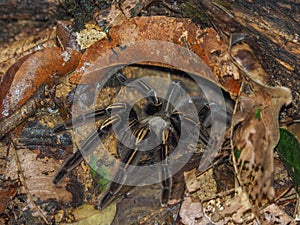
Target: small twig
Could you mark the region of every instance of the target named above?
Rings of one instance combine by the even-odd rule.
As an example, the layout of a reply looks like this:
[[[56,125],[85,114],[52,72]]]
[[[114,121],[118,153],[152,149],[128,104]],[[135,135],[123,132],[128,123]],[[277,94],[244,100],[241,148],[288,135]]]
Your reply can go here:
[[[171,4],[166,2],[166,1],[163,0],[161,3],[164,7],[175,13],[181,13],[181,10],[178,6],[174,5]]]
[[[235,17],[230,11],[230,10],[225,7],[217,2],[212,1],[212,4],[218,8],[223,11],[229,16],[234,19]]]
[[[284,196],[291,190],[293,186],[291,185],[287,188],[277,197],[275,197],[277,198],[273,201],[276,202]]]
[[[44,107],[50,103],[51,102],[51,98],[46,98],[45,89],[46,91],[46,85],[42,85],[37,91],[23,106],[1,121],[0,122],[0,140],[2,140],[5,136],[7,134],[18,126],[28,118],[32,116],[36,113],[37,109]]]
[[[207,202],[214,199],[219,198],[224,198],[222,197],[227,196],[231,194],[235,193],[235,189],[233,188],[228,190],[227,190],[220,193],[215,194],[209,198],[208,198],[201,200],[202,204],[203,202]]]
[[[300,221],[300,197],[297,193],[297,200],[295,209],[294,214],[295,221]]]
[[[283,125],[288,126],[289,126],[296,123],[300,123],[300,120],[298,119],[295,120],[291,119],[289,120],[283,120],[279,121],[280,125],[281,126],[285,126]]]
[[[17,167],[19,176],[19,178],[23,186],[28,197],[29,201],[35,208],[38,212],[40,217],[43,219],[46,224],[50,224],[49,223],[43,212],[40,208],[35,202],[30,192],[26,182],[26,179],[23,172],[19,157],[16,151],[15,145],[12,140],[11,143],[9,145],[9,151],[11,151],[13,155],[16,162]]]

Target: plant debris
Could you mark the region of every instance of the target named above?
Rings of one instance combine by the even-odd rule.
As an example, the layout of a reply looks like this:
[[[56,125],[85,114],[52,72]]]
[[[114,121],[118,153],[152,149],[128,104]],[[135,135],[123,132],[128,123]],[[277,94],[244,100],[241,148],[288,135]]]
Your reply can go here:
[[[231,54],[236,63],[244,73],[245,79],[242,84],[241,91],[238,98],[232,124],[234,165],[236,170],[236,173],[240,187],[237,196],[233,199],[229,207],[223,211],[224,215],[230,211],[232,213],[237,213],[235,222],[243,222],[242,217],[249,210],[254,214],[247,219],[253,220],[253,218],[260,219],[260,208],[268,201],[272,201],[274,197],[273,179],[274,165],[274,157],[273,152],[279,140],[279,126],[278,122],[279,112],[282,106],[291,103],[291,92],[288,88],[280,87],[271,87],[266,85],[268,77],[257,61],[249,47],[245,42],[235,44],[233,40],[231,50]],[[236,151],[240,151],[239,157],[235,159]]]
[[[202,26],[193,23],[191,19],[161,16],[137,17],[153,2],[148,0],[132,0],[118,1],[109,8],[96,10],[101,2],[93,1],[62,1],[72,14],[80,14],[71,28],[72,21],[60,22],[57,29],[58,41],[61,47],[53,47],[53,30],[46,32],[47,38],[37,42],[34,37],[30,37],[29,44],[24,46],[25,41],[19,41],[15,49],[5,48],[0,54],[0,73],[6,69],[23,51],[32,52],[39,43],[47,46],[45,39],[50,40],[49,48],[34,52],[20,59],[7,70],[1,82],[0,99],[0,138],[7,136],[1,143],[1,169],[5,183],[1,183],[0,198],[0,212],[4,214],[15,208],[10,205],[20,201],[18,206],[19,214],[6,215],[16,220],[30,218],[29,223],[37,223],[42,221],[46,224],[54,223],[67,224],[116,224],[120,223],[155,224],[226,224],[230,223],[237,224],[245,223],[258,224],[294,224],[293,218],[284,211],[277,198],[274,188],[274,149],[277,145],[278,152],[290,175],[298,195],[298,203],[295,203],[295,197],[285,200],[299,208],[294,217],[299,218],[300,157],[299,143],[295,137],[283,129],[279,129],[279,116],[281,108],[291,103],[291,89],[278,86],[270,86],[275,75],[266,71],[253,48],[247,41],[247,35],[242,33],[232,34],[230,41],[226,36],[233,31],[241,32],[233,26],[229,30],[217,25],[206,8],[213,4],[218,12],[230,21],[243,23],[244,14],[235,14],[226,2],[202,1],[199,7],[192,4],[196,2],[190,1],[172,9],[185,10],[182,15],[187,15],[199,23],[203,20]],[[30,150],[25,147],[15,149],[14,138],[20,136],[17,132],[13,135],[9,132],[28,120],[31,115],[33,120],[48,112],[56,120],[59,116],[68,117],[68,113],[52,112],[52,109],[37,112],[37,108],[42,108],[49,98],[53,97],[66,102],[65,108],[69,107],[72,100],[72,90],[76,85],[96,83],[103,81],[105,72],[119,69],[130,61],[148,69],[157,67],[172,71],[178,68],[214,83],[235,100],[235,108],[230,129],[226,132],[224,145],[215,153],[218,160],[217,168],[225,158],[230,167],[225,167],[229,172],[222,175],[231,174],[221,188],[214,166],[200,174],[195,166],[182,174],[173,176],[180,181],[177,196],[169,200],[167,208],[161,208],[157,196],[160,186],[131,189],[126,187],[118,201],[99,211],[94,208],[99,195],[107,184],[107,180],[100,177],[84,163],[58,185],[53,185],[52,180],[61,163],[59,156],[65,158],[70,152],[62,154],[55,152],[51,157],[51,149],[45,154],[41,154],[41,148],[36,147]],[[275,42],[283,36],[287,42],[286,49],[293,53],[297,53],[297,36],[282,35],[277,28],[275,33],[269,31],[267,37]],[[59,90],[55,96],[40,94],[39,89],[44,87],[44,83],[50,84]],[[276,57],[275,61],[291,72],[296,72],[298,65],[289,63]],[[108,88],[102,97],[101,106],[112,101],[112,90]],[[61,83],[57,86],[57,77],[66,75],[71,84]],[[186,49],[182,52],[173,52],[170,43]],[[259,30],[269,24],[264,24],[260,27],[253,23],[248,23],[255,29]],[[84,126],[80,132],[85,133],[90,127]],[[164,1],[163,5],[170,7],[175,5]],[[192,60],[192,54],[199,56],[199,60]],[[109,136],[107,145],[114,145],[112,140]],[[98,162],[91,157],[92,164],[96,167]],[[153,41],[159,41],[162,45],[153,45]],[[132,68],[127,67],[123,71],[132,72]],[[293,187],[289,181],[284,188]],[[40,102],[39,107],[35,107],[37,98]],[[86,14],[81,14],[81,9],[86,9]],[[56,148],[64,143],[55,143]],[[23,105],[33,111],[24,110]],[[94,20],[85,25],[92,17]],[[286,193],[280,189],[280,195]]]

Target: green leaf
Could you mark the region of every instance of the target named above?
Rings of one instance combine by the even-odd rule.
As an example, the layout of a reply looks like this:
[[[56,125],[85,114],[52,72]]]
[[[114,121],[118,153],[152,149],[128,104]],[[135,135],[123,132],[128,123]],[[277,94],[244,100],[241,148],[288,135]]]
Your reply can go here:
[[[93,179],[95,179],[100,186],[101,187],[101,191],[105,190],[108,188],[109,180],[104,177],[109,177],[109,174],[107,170],[104,166],[97,167],[97,158],[95,155],[91,155],[90,161],[91,171]]]
[[[241,151],[241,150],[235,147],[234,150],[234,155],[236,159],[236,160],[240,157]]]
[[[259,120],[261,119],[261,107],[258,107],[258,108],[255,114],[255,118]]]
[[[277,148],[279,155],[281,159],[284,163],[288,171],[288,172],[291,177],[297,191],[299,195],[300,193],[300,145],[296,137],[286,129],[280,128],[280,139]]]

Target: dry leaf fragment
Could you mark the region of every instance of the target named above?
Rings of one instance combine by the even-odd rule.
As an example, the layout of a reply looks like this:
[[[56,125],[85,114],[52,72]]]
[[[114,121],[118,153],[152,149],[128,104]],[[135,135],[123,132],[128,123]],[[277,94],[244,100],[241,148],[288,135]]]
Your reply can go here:
[[[230,49],[230,53],[237,66],[248,75],[246,76],[248,77],[257,83],[264,85],[266,85],[268,82],[269,77],[264,70],[256,58],[253,51],[248,44],[244,43],[240,42],[242,43],[236,43],[236,45]]]
[[[14,197],[17,192],[17,186],[13,184],[11,184],[11,185],[5,188],[6,189],[1,189],[0,192],[0,214],[2,214],[6,208],[9,201]]]
[[[237,110],[234,116],[233,122],[235,127],[237,128],[234,134],[234,147],[241,151],[241,155],[238,159],[239,171],[241,179],[246,179],[241,183],[247,184],[252,201],[253,200],[260,204],[264,196],[270,200],[273,198],[274,192],[272,185],[273,175],[273,151],[279,140],[279,129],[278,120],[279,112],[282,106],[291,102],[291,93],[289,89],[282,87],[268,87],[251,80],[247,81],[244,81],[237,105]],[[263,82],[261,78],[259,82]]]
[[[9,45],[1,45],[0,48],[0,75],[3,75],[8,68],[7,66],[14,64],[16,61],[16,59],[35,51],[38,46],[41,47],[41,46],[46,47],[50,47],[55,46],[56,41],[55,43],[56,30],[51,28],[42,31],[37,34],[29,36],[26,35],[26,38],[22,37],[17,37],[15,38],[19,41],[16,41]]]
[[[95,42],[104,38],[107,38],[106,34],[100,27],[90,23],[85,24],[85,28],[79,31],[80,32],[75,32],[73,28],[72,27],[72,22],[68,21],[58,21],[57,26],[57,39],[61,47],[64,49],[70,48],[77,51],[81,52],[92,45]]]
[[[193,201],[191,197],[185,197],[180,210],[179,214],[181,218],[181,222],[185,225],[197,225],[206,224],[211,222],[205,215],[203,212],[203,210],[201,202],[199,202]]]
[[[94,21],[97,21],[98,24],[103,24],[103,20],[104,21],[109,24],[108,25],[108,29],[113,26],[118,25],[125,21],[125,20],[139,15],[138,14],[148,5],[154,0],[126,0],[121,2],[119,1],[115,2],[109,9],[102,10],[98,12],[95,13],[94,17]]]
[[[80,49],[85,49],[89,47],[97,41],[107,37],[106,33],[100,28],[98,26],[91,24],[85,24],[85,27],[87,27],[79,32],[76,32],[77,41],[80,47]]]
[[[232,126],[234,130],[233,139],[234,147],[233,152],[236,151],[240,152],[236,165],[238,178],[242,189],[241,193],[246,193],[252,205],[252,212],[259,217],[259,207],[268,201],[273,199],[274,195],[273,180],[273,151],[279,140],[279,127],[278,122],[279,112],[282,106],[291,103],[291,92],[288,88],[282,87],[271,87],[266,85],[268,77],[257,61],[252,52],[247,44],[232,46],[233,58],[238,67],[244,72],[245,78],[242,85],[240,95],[238,99],[235,112],[233,116]],[[238,195],[234,199],[229,211],[234,212],[236,207],[242,203],[237,200],[242,197]]]
[[[46,200],[52,198],[58,201],[65,202],[69,202],[72,200],[72,196],[70,192],[66,191],[65,186],[66,188],[67,182],[63,181],[58,187],[53,185],[52,181],[55,171],[57,171],[60,166],[54,159],[50,159],[44,158],[45,159],[38,158],[36,154],[31,151],[27,149],[21,149],[16,151],[18,158],[14,157],[10,152],[9,158],[9,162],[7,166],[7,171],[6,176],[13,179],[18,178],[18,174],[21,173],[23,174],[26,184],[21,184],[27,186],[23,191],[23,193],[33,196],[34,200],[40,199],[41,201]],[[26,193],[26,189],[30,192]],[[22,168],[18,168],[17,164],[18,165]]]
[[[251,213],[246,219],[245,215],[250,209],[251,211],[251,204],[249,201],[248,195],[245,191],[244,192],[240,186],[237,190],[237,194],[231,201],[229,205],[222,211],[219,212],[225,217],[229,215],[232,215],[232,220],[236,223],[241,223],[245,221],[249,221],[253,220],[253,216]]]
[[[1,84],[0,97],[0,119],[6,117],[27,101],[43,83],[50,83],[55,76],[61,76],[73,71],[76,67],[81,56],[81,54],[71,49],[64,51],[58,47],[53,47],[32,53],[19,61],[9,69],[5,75]]]
[[[273,224],[290,225],[294,225],[298,224],[294,221],[292,217],[291,217],[283,211],[276,205],[275,204],[271,204],[263,210],[264,217],[266,221],[264,221],[268,224]],[[254,221],[253,225],[258,225],[258,223]]]
[[[70,223],[65,224],[68,225],[110,225],[114,218],[116,211],[116,204],[112,204],[110,205],[106,208],[100,211],[95,209],[93,205],[91,205],[85,204],[75,209],[72,214],[73,214],[75,219],[78,222]]]
[[[193,170],[185,172],[184,171],[184,175],[186,187],[189,193],[191,193],[199,189],[200,188],[200,184],[196,176],[196,169],[193,169]]]
[[[76,39],[77,39],[77,37],[76,33],[73,29],[72,26],[72,22],[63,20],[57,22],[56,32],[56,36],[59,44],[63,49],[69,48],[73,49],[77,51],[80,51],[81,49]]]

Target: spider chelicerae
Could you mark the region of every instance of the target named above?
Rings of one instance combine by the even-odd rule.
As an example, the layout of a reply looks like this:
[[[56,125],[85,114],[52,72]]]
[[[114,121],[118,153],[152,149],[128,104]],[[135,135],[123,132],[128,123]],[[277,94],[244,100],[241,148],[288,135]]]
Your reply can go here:
[[[118,150],[121,161],[107,191],[100,200],[98,208],[103,208],[115,200],[121,189],[125,185],[134,177],[140,175],[141,179],[146,179],[159,176],[151,183],[160,182],[161,186],[161,206],[167,206],[172,186],[172,175],[178,171],[189,159],[200,142],[204,145],[212,145],[210,140],[213,125],[212,121],[219,123],[228,123],[231,111],[216,101],[212,101],[213,97],[208,100],[204,91],[199,87],[195,95],[191,95],[191,91],[180,79],[172,80],[166,80],[161,78],[141,79],[129,79],[121,73],[117,73],[113,78],[126,90],[122,97],[116,97],[115,102],[103,108],[80,115],[55,127],[53,131],[55,134],[78,127],[90,121],[101,121],[99,126],[80,144],[79,150],[66,160],[54,178],[53,183],[57,184],[65,175],[81,163],[85,156],[93,153],[95,146],[109,134],[114,133],[118,139]],[[128,92],[138,93],[141,95],[133,101],[129,101]],[[159,85],[164,91],[158,90],[152,86],[159,81]],[[145,155],[151,155],[151,160],[143,160]],[[206,85],[211,82],[206,81],[205,88],[209,93],[210,89]]]

